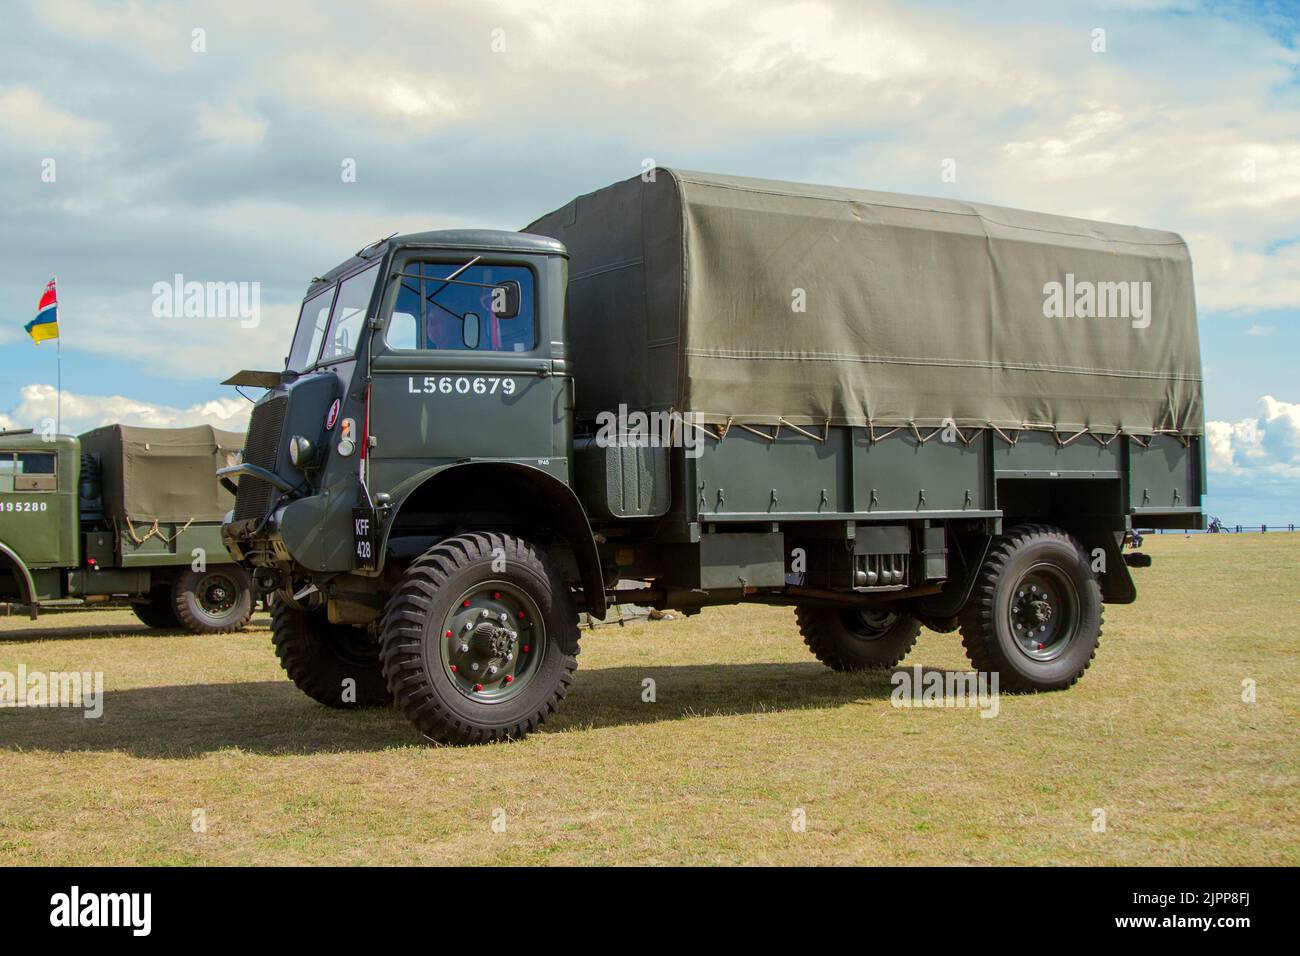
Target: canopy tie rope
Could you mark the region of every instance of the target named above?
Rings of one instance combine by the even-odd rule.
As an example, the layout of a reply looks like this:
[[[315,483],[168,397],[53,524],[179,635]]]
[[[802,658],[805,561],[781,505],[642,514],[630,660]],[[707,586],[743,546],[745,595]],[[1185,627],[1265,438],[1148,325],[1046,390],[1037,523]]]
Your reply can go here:
[[[129,518],[126,522],[128,532],[133,542],[138,546],[144,544],[152,538],[156,537],[166,544],[172,544],[193,522],[195,518],[191,517],[186,523],[169,537],[160,527],[159,520],[155,518],[142,537],[138,535],[133,523]]]

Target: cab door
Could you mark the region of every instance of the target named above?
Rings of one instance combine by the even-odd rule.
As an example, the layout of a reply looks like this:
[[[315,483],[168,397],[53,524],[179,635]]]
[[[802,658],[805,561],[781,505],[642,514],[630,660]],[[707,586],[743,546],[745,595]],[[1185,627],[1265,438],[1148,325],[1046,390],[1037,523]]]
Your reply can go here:
[[[568,413],[568,377],[556,374],[538,303],[540,280],[527,260],[480,257],[467,267],[468,256],[444,256],[436,260],[414,261],[398,267],[398,287],[382,342],[375,350],[371,431],[378,439],[371,458],[378,488],[386,485],[382,472],[397,478],[411,466],[474,459],[515,460],[545,469],[567,481],[567,460],[564,446],[555,441]],[[510,286],[510,296],[496,291]]]
[[[65,504],[66,493],[61,493],[61,479],[72,481],[74,492],[77,475],[63,476],[59,474],[59,455],[52,445],[48,448],[0,448],[0,539],[20,557],[29,568],[59,566],[74,563],[76,555],[66,554],[69,526],[72,516]]]

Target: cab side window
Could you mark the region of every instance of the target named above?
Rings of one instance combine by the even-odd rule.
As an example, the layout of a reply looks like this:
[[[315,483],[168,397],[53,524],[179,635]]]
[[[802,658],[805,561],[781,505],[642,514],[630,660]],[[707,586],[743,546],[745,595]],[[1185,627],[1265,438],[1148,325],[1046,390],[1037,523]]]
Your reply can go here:
[[[57,459],[55,453],[41,452],[18,452],[16,456],[16,467],[13,477],[14,491],[57,491],[56,463]]]
[[[524,266],[476,265],[463,270],[463,262],[409,264],[405,269],[385,340],[390,348],[520,353],[533,351],[537,346],[536,313],[534,283],[532,271]],[[510,318],[499,315],[504,297],[501,284],[510,282],[518,284],[518,313]]]
[[[16,469],[16,460],[14,452],[0,452],[0,493],[13,492]]]

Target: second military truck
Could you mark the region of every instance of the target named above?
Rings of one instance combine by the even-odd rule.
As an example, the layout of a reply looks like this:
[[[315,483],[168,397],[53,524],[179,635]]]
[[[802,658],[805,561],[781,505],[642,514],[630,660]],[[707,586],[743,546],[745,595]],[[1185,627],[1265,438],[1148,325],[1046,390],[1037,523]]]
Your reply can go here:
[[[36,434],[29,430],[0,432],[0,601],[27,606],[34,618],[39,608],[128,598],[138,618],[151,628],[184,628],[198,634],[231,631],[243,627],[251,615],[253,596],[249,575],[232,561],[220,538],[220,521],[233,502],[212,471],[238,460],[243,436],[206,426],[186,428],[147,428],[111,424],[77,436]]]
[[[744,602],[790,605],[805,643],[823,663],[840,670],[892,667],[911,649],[921,627],[957,631],[975,669],[998,672],[1003,691],[1065,689],[1085,672],[1100,643],[1103,605],[1136,599],[1130,568],[1146,558],[1120,549],[1130,527],[1201,528],[1205,469],[1200,364],[1190,258],[1176,234],[954,201],[659,169],[577,199],[518,232],[446,231],[389,237],[311,281],[283,371],[239,373],[230,383],[266,387],[252,414],[243,462],[222,470],[238,491],[224,540],[263,592],[274,592],[274,647],[298,687],[328,706],[396,704],[425,736],[441,742],[478,742],[525,736],[561,704],[577,667],[579,611],[599,617],[613,600],[686,610]],[[620,593],[616,581],[645,582]]]

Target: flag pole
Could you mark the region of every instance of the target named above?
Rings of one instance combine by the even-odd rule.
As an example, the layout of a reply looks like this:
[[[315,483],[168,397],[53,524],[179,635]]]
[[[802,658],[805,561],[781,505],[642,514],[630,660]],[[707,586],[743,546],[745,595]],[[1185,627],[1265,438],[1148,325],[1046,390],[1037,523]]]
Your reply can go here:
[[[62,340],[61,331],[57,324],[57,310],[56,313],[56,340],[57,344],[56,351],[57,380],[56,403],[56,435],[61,433],[61,344]],[[57,275],[54,279],[56,292],[58,296]],[[56,311],[58,306],[56,303]]]

